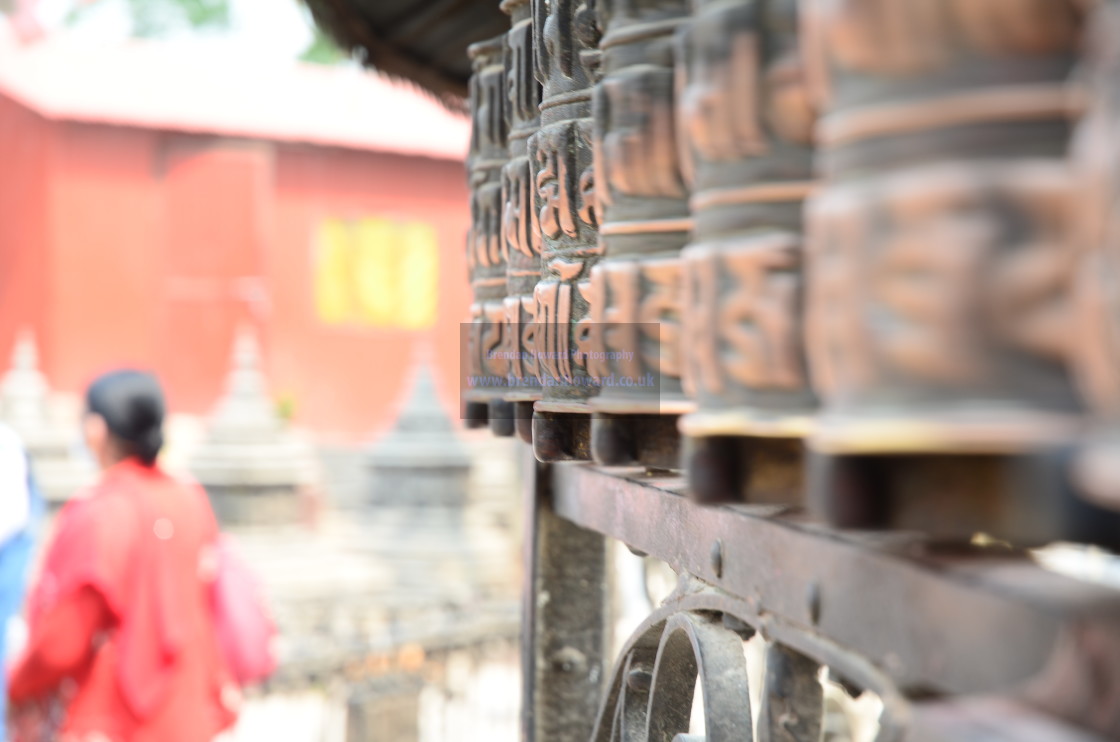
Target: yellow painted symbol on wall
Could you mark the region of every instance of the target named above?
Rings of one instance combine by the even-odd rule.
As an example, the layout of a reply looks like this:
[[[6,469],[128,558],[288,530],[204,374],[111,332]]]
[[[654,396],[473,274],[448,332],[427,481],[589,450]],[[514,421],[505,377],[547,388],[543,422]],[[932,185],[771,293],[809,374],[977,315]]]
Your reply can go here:
[[[438,247],[436,233],[431,225],[421,222],[398,222],[381,218],[368,218],[354,222],[330,218],[320,225],[315,256],[315,295],[318,318],[327,325],[356,324],[373,327],[423,329],[431,326],[435,321],[438,301]]]

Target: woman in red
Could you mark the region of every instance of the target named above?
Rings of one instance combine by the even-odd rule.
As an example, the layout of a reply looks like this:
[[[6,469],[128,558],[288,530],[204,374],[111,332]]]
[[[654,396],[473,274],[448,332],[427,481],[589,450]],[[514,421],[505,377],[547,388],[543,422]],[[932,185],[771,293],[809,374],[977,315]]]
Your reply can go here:
[[[155,460],[162,445],[163,396],[155,377],[138,371],[117,371],[98,378],[89,388],[83,432],[103,471],[99,481],[88,494],[67,504],[58,517],[57,527],[28,606],[30,629],[28,648],[11,672],[9,693],[14,705],[54,695],[66,706],[61,738],[67,742],[208,742],[235,720],[238,694],[216,640],[211,600],[215,568],[214,543],[219,529],[203,489],[177,481],[160,469]]]

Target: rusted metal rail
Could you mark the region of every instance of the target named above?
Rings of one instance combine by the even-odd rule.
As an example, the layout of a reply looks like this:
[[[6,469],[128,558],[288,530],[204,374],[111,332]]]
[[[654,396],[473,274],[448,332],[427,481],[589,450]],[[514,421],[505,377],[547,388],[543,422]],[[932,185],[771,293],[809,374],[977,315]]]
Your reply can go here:
[[[526,491],[538,534],[530,547],[532,587],[526,594],[527,739],[672,739],[653,732],[611,732],[628,679],[642,668],[679,695],[672,702],[686,705],[673,734],[686,732],[696,670],[681,659],[656,669],[670,630],[725,634],[706,650],[691,636],[693,651],[714,653],[709,662],[736,660],[735,672],[746,683],[741,641],[759,631],[798,691],[792,695],[810,704],[802,714],[821,714],[818,672],[821,667],[855,694],[870,690],[884,701],[879,739],[1024,739],[1022,720],[1033,716],[1038,740],[1114,739],[1120,718],[1115,698],[1120,682],[1120,591],[1057,574],[1040,566],[1030,554],[1000,546],[945,546],[917,532],[841,532],[823,526],[795,508],[763,505],[700,506],[684,498],[684,478],[638,468],[607,468],[571,463],[539,466]],[[605,658],[605,590],[610,580],[604,557],[604,536],[668,563],[683,578],[677,591],[644,623],[619,659]],[[751,717],[743,708],[720,707],[717,700],[708,715],[730,714],[739,721],[724,736],[714,736],[709,718],[709,739],[744,739]],[[804,730],[769,739],[819,739],[820,718]],[[649,687],[644,698],[626,700],[649,708],[627,723],[650,725]],[[583,732],[594,717],[599,723],[591,737]],[[693,679],[663,677],[681,671]]]
[[[825,719],[831,693],[873,694],[881,704],[877,740],[1079,740],[1120,738],[1120,591],[1049,572],[1029,550],[1058,540],[1115,548],[1120,542],[1120,347],[1115,193],[1120,171],[1115,80],[1120,54],[1120,5],[1098,0],[506,0],[509,34],[473,46],[472,230],[467,244],[476,299],[465,342],[465,418],[531,444],[535,459],[527,490],[526,741],[843,740]],[[668,564],[681,577],[677,590],[642,624],[617,657],[608,657],[612,539]],[[761,641],[764,667],[753,711],[749,654]]]

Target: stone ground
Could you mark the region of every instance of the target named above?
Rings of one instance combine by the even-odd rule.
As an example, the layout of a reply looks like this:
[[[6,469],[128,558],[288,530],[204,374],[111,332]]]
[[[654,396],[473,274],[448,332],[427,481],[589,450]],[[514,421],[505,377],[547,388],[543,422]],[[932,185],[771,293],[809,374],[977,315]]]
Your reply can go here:
[[[412,661],[425,683],[419,694],[419,739],[423,742],[516,740],[520,685],[516,639],[518,610],[519,560],[516,471],[508,442],[486,436],[467,436],[474,461],[464,531],[476,580],[488,599],[483,600],[441,595],[438,585],[404,590],[394,578],[395,565],[370,540],[378,525],[363,504],[363,451],[339,447],[322,450],[324,499],[307,509],[309,523],[234,530],[233,535],[246,558],[258,571],[280,626],[283,669],[270,689],[251,695],[231,742],[253,742],[280,739],[293,742],[344,742],[347,738],[347,702],[359,681],[345,677],[356,661],[375,664],[374,675],[410,647],[431,645],[433,637],[447,636],[469,645]]]

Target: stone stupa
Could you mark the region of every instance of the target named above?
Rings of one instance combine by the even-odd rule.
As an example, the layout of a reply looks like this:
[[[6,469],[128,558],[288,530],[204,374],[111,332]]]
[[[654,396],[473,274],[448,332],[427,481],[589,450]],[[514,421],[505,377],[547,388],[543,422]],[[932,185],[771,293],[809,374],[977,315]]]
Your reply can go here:
[[[392,429],[369,448],[366,457],[368,476],[366,547],[394,573],[394,598],[419,604],[428,603],[464,604],[478,598],[480,589],[475,555],[463,525],[471,461],[468,449],[459,439],[438,397],[429,364],[419,363],[408,397]]]
[[[38,352],[33,333],[25,329],[17,336],[11,359],[11,366],[0,382],[0,418],[17,432],[27,449],[38,485],[48,503],[59,505],[80,489],[94,481],[96,471],[91,458],[81,455],[79,420],[64,423],[52,415],[50,386],[38,366]]]
[[[210,420],[205,439],[191,458],[190,471],[209,493],[217,515],[224,524],[272,524],[297,522],[301,515],[301,490],[313,483],[315,472],[314,453],[310,445],[295,435],[281,417],[268,391],[267,382],[260,367],[260,348],[252,329],[242,327],[235,337],[232,368],[226,382],[225,392]]]

